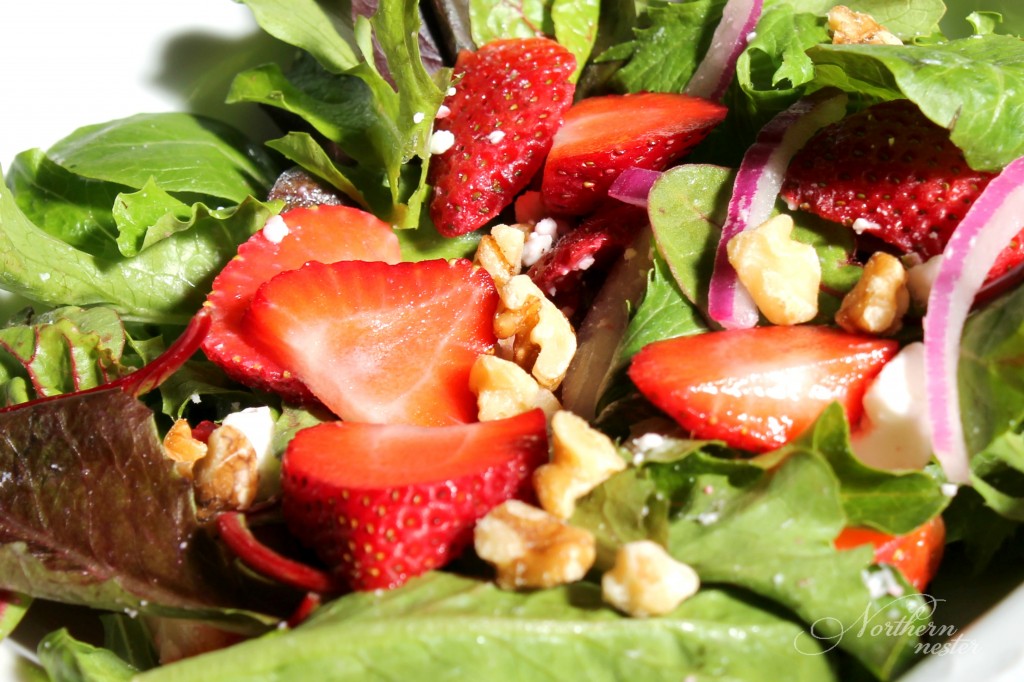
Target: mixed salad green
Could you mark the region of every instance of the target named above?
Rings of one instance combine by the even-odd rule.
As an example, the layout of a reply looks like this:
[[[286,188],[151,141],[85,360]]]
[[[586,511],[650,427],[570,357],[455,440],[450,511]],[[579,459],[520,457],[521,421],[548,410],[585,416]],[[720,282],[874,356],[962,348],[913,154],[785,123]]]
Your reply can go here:
[[[23,402],[90,389],[133,372],[161,354],[200,308],[215,276],[245,240],[283,208],[267,194],[280,172],[296,165],[395,227],[406,259],[472,257],[481,234],[443,239],[431,226],[426,209],[432,121],[449,85],[452,50],[541,30],[570,49],[579,61],[577,98],[601,92],[682,91],[707,51],[726,0],[572,0],[515,4],[482,0],[425,11],[415,2],[383,0],[376,9],[353,0],[351,9],[312,0],[245,0],[264,31],[296,50],[293,63],[266,65],[238,74],[226,99],[273,108],[284,132],[272,141],[249,140],[223,123],[191,114],[144,114],[78,129],[49,149],[19,154],[0,183],[0,287],[16,297],[0,330],[0,404],[0,488],[0,637],[9,635],[37,600],[82,605],[102,613],[102,643],[58,629],[39,643],[39,664],[54,680],[455,679],[693,679],[770,680],[894,679],[919,659],[935,616],[935,598],[916,594],[901,576],[873,563],[870,547],[840,552],[832,544],[843,527],[859,525],[901,535],[942,513],[947,523],[950,556],[978,570],[1018,557],[1024,511],[1024,381],[1024,289],[1012,289],[968,319],[959,374],[973,485],[950,489],[938,464],[914,472],[885,472],[857,461],[842,409],[830,409],[797,441],[758,459],[735,458],[722,444],[665,438],[643,464],[616,476],[581,501],[572,522],[594,531],[603,552],[632,539],[655,538],[697,570],[703,589],[667,617],[631,620],[606,606],[593,582],[527,593],[502,592],[472,567],[429,574],[393,591],[340,596],[293,629],[278,626],[294,607],[297,595],[239,566],[198,520],[190,486],[167,465],[160,438],[173,419],[218,420],[243,408],[270,405],[276,418],[275,450],[280,455],[292,434],[322,415],[240,387],[199,354],[141,400],[119,391],[98,391],[16,408]],[[627,443],[631,425],[651,411],[622,376],[629,359],[649,342],[709,329],[702,307],[735,168],[765,122],[810,92],[832,86],[848,94],[852,108],[887,99],[911,99],[933,120],[948,126],[972,167],[996,171],[1023,155],[1024,12],[1014,1],[850,0],[850,8],[869,13],[902,39],[904,46],[832,46],[826,21],[830,0],[767,0],[724,100],[730,111],[724,123],[679,167],[661,176],[648,199],[657,252],[610,367],[602,367],[594,418],[599,428]],[[823,266],[821,319],[829,319],[859,276],[852,232],[796,214],[798,238],[815,246]],[[149,634],[168,619],[216,624],[245,642],[163,667],[155,661]]]

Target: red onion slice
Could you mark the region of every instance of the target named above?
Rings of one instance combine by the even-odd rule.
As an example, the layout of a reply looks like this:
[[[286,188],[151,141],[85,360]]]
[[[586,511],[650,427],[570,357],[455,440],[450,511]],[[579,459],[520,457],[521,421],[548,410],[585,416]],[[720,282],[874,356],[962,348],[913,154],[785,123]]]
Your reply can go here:
[[[758,310],[728,260],[726,247],[730,239],[741,232],[758,226],[770,217],[782,185],[786,170],[792,158],[820,128],[845,116],[847,95],[831,90],[822,90],[797,102],[767,123],[759,133],[756,141],[746,152],[737,173],[726,219],[718,246],[709,292],[709,315],[726,329],[750,328],[758,323]]]
[[[655,181],[661,176],[661,172],[652,170],[633,167],[623,171],[615,180],[609,189],[609,196],[622,202],[645,208],[648,206],[648,196]]]
[[[721,100],[733,78],[738,58],[745,48],[762,12],[763,0],[728,0],[724,8],[722,17],[713,34],[711,44],[706,55],[697,68],[686,87],[685,93],[691,95],[717,101]]]
[[[963,327],[975,297],[1000,253],[1020,231],[1020,217],[1024,212],[1024,156],[1010,164],[992,180],[968,211],[944,248],[941,263],[929,296],[927,311],[923,323],[925,351],[925,381],[933,449],[949,480],[955,483],[968,483],[970,479],[969,457],[965,442],[960,410],[957,371]]]

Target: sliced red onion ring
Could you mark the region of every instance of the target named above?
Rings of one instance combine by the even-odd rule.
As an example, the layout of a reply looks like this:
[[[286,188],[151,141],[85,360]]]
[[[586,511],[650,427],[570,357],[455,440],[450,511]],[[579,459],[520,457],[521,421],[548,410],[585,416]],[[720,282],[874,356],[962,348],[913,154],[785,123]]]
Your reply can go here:
[[[1024,156],[1010,164],[992,180],[968,211],[945,247],[941,263],[929,296],[927,311],[923,323],[925,351],[925,381],[933,449],[949,480],[955,483],[968,483],[970,479],[969,459],[961,419],[957,373],[963,327],[975,297],[1000,253],[1020,231],[1020,217],[1024,212]]]
[[[623,171],[615,180],[609,189],[609,196],[622,202],[645,208],[648,204],[648,196],[655,181],[661,176],[661,172],[652,170],[633,167]]]
[[[747,150],[739,168],[718,247],[709,292],[709,315],[726,329],[748,328],[757,325],[758,312],[749,294],[739,281],[735,270],[728,261],[726,246],[733,237],[766,221],[770,216],[782,185],[786,170],[792,158],[820,128],[843,117],[846,111],[847,95],[831,90],[822,90],[797,102],[767,123],[759,133],[756,142]]]
[[[733,78],[738,58],[745,48],[762,12],[763,0],[728,0],[723,10],[723,15],[713,34],[710,48],[686,86],[685,93],[691,95],[717,101],[721,100]]]

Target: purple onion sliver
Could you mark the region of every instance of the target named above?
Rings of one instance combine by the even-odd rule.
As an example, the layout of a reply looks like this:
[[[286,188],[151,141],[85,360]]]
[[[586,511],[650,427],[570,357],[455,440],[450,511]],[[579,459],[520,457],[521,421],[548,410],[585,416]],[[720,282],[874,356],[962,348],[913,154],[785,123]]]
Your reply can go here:
[[[648,204],[648,197],[654,182],[661,176],[662,172],[638,168],[633,167],[623,171],[615,180],[609,189],[608,196],[628,204],[646,208]]]
[[[823,90],[797,102],[777,115],[762,128],[754,144],[747,151],[739,167],[717,250],[709,292],[709,316],[726,329],[750,328],[758,323],[758,312],[749,294],[739,281],[735,270],[728,261],[727,244],[737,234],[757,226],[769,219],[782,185],[786,170],[792,158],[820,128],[843,117],[846,110],[846,94]]]
[[[690,95],[718,101],[722,98],[733,78],[738,58],[746,47],[749,37],[754,30],[762,12],[763,0],[728,0],[723,10],[723,15],[712,37],[711,46],[686,86],[685,93]]]
[[[960,412],[957,376],[961,336],[970,308],[988,273],[1002,251],[1020,231],[1019,217],[1024,211],[1024,156],[1014,161],[992,180],[968,211],[945,247],[937,275],[929,296],[927,312],[923,322],[925,353],[925,382],[933,449],[949,480],[955,483],[968,483],[970,479],[969,459]]]

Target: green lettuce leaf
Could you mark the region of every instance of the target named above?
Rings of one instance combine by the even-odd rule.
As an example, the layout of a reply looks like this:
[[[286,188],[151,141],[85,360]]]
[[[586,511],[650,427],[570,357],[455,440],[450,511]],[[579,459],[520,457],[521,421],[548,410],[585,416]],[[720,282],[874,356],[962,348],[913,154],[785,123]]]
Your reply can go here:
[[[473,41],[479,46],[494,40],[505,38],[530,38],[539,34],[552,36],[576,56],[577,68],[574,78],[578,76],[586,64],[594,45],[596,38],[601,3],[597,0],[535,0],[519,3],[510,3],[499,0],[470,0],[471,29]]]
[[[108,649],[97,647],[75,639],[65,627],[47,635],[39,644],[37,653],[41,664],[53,682],[128,682],[138,671]]]
[[[0,383],[6,383],[16,378],[24,380],[31,388],[33,397],[44,397],[92,388],[125,375],[133,369],[133,365],[125,365],[123,356],[127,338],[123,323],[115,311],[100,307],[92,308],[64,307],[35,316],[25,323],[0,328]]]
[[[963,150],[969,165],[978,170],[998,170],[1024,153],[1024,139],[1019,134],[1019,117],[1015,113],[1024,107],[1024,41],[1009,36],[986,35],[943,43],[899,46],[869,45],[818,45],[808,52],[816,67],[815,87],[836,86],[843,90],[881,99],[905,97],[915,102],[930,120],[951,130],[951,140]]]
[[[415,579],[401,588],[380,593],[354,594],[329,603],[296,629],[278,632],[222,651],[193,658],[139,675],[139,682],[177,680],[230,682],[257,679],[299,679],[371,682],[427,679],[438,682],[478,679],[500,682],[528,679],[606,681],[632,679],[654,682],[707,676],[725,680],[772,679],[821,682],[836,679],[825,656],[800,654],[792,644],[802,629],[790,620],[729,590],[703,590],[666,617],[630,620],[602,604],[599,587],[586,583],[528,593],[504,592],[491,583],[438,573]]]
[[[0,287],[34,301],[52,306],[75,305],[80,306],[105,305],[117,311],[124,319],[171,324],[184,324],[200,306],[214,277],[237,250],[238,245],[263,226],[278,208],[246,198],[239,206],[219,211],[216,216],[204,210],[198,213],[195,228],[171,235],[132,258],[101,259],[78,249],[34,225],[18,207],[11,191],[0,182]]]

